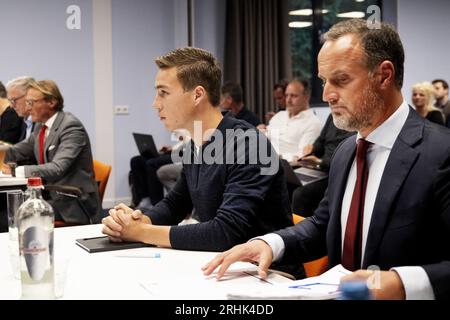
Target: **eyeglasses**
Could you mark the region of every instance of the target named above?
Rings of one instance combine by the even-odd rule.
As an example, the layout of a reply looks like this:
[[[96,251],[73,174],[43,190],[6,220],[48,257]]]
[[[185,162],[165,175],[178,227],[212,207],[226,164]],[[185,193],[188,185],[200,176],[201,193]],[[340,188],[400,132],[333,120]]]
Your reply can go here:
[[[42,98],[38,99],[27,99],[25,102],[27,106],[31,107],[37,102],[42,101],[40,100],[45,100],[45,98]]]
[[[16,104],[18,100],[22,99],[22,98],[26,96],[24,95],[22,95],[22,96],[14,98],[10,98],[8,99],[11,104],[11,105],[15,105]]]

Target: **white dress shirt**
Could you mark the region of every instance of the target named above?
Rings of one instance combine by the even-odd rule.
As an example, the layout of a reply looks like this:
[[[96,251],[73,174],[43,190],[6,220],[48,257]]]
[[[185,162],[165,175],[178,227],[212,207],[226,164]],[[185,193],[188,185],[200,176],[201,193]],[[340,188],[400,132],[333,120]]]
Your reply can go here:
[[[363,231],[362,238],[362,252],[361,256],[363,261],[369,227],[376,198],[383,173],[392,148],[408,116],[409,110],[407,103],[403,101],[399,108],[385,121],[367,136],[366,140],[372,143],[367,152],[367,159],[369,166],[369,175],[367,183],[366,196],[364,204]],[[434,299],[434,295],[429,278],[422,267],[414,266],[391,268],[398,273],[403,283],[406,295],[406,299]],[[351,200],[356,180],[356,160],[354,160],[350,170],[342,203],[341,215],[342,249]],[[274,261],[280,259],[284,253],[284,243],[281,237],[275,234],[269,234],[260,238],[265,241],[271,246],[273,253]],[[362,136],[358,133],[354,143]]]
[[[33,124],[31,115],[29,115],[24,121],[27,127],[26,130],[25,140],[26,139],[31,135],[32,131]]]
[[[288,161],[292,161],[294,156],[301,156],[305,145],[314,143],[320,132],[323,125],[312,109],[307,109],[290,118],[288,112],[289,111],[280,111],[271,119],[267,128],[267,135],[278,154],[284,159]]]
[[[45,132],[44,141],[48,136],[50,132],[51,128],[54,123],[59,112],[57,112],[45,122],[45,124],[47,127],[46,131]],[[25,177],[25,170],[24,166],[21,166],[17,167],[15,173],[17,178],[18,177]]]

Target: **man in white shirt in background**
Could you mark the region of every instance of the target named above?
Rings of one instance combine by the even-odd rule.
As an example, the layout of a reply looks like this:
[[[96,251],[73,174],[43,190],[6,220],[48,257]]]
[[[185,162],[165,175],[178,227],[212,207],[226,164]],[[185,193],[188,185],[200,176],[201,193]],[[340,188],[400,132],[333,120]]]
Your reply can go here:
[[[301,157],[305,146],[313,143],[319,135],[322,127],[322,123],[319,119],[309,107],[309,99],[308,82],[300,79],[295,79],[290,81],[286,89],[286,110],[277,112],[267,125],[267,135],[271,141],[275,149],[282,158],[288,161],[293,161],[296,156]]]

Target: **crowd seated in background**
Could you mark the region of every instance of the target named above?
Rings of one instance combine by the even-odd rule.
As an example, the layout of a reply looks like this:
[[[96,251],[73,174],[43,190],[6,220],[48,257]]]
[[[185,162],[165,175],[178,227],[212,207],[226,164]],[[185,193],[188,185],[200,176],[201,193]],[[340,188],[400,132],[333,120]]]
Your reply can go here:
[[[433,85],[428,82],[421,82],[423,83],[418,83],[412,86],[412,102],[417,112],[421,117],[425,118],[430,121],[444,126],[444,115],[441,110],[437,108],[433,105],[434,99],[434,95],[435,91]]]

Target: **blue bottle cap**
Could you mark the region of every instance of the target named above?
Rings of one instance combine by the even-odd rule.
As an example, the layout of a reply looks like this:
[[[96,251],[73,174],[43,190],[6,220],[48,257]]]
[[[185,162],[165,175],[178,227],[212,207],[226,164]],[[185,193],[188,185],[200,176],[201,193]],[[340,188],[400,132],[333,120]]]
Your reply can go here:
[[[345,282],[340,285],[341,299],[344,300],[370,300],[370,292],[365,281],[347,281],[349,282]]]

